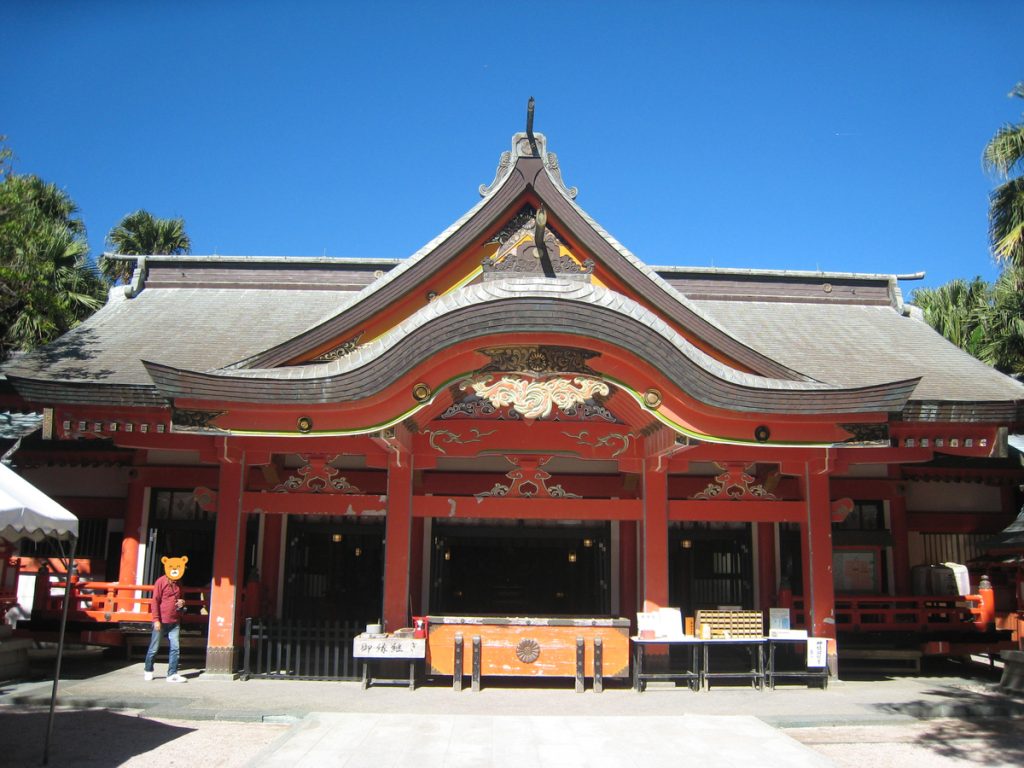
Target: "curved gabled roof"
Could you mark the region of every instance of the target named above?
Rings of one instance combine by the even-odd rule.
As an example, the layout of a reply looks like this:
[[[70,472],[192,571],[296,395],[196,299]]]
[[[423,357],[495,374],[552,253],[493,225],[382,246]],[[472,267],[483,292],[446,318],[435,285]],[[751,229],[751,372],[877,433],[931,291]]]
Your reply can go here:
[[[190,371],[150,362],[144,364],[164,397],[244,402],[321,403],[356,401],[378,395],[408,372],[458,343],[508,334],[553,333],[579,337],[584,348],[587,338],[610,344],[638,358],[673,381],[692,398],[709,406],[737,411],[792,413],[840,413],[894,411],[902,409],[918,380],[914,379],[852,389],[815,382],[773,379],[736,371],[702,352],[646,308],[625,296],[591,284],[567,279],[535,277],[490,281],[461,288],[427,305],[390,332],[335,361],[314,365],[259,369],[225,369],[206,372]]]
[[[743,344],[706,318],[701,311],[615,240],[573,201],[574,191],[567,190],[561,180],[557,157],[547,152],[544,134],[534,134],[532,143],[524,132],[513,136],[512,150],[503,154],[494,182],[480,190],[484,197],[462,217],[399,266],[363,290],[353,302],[335,315],[289,340],[235,363],[237,368],[266,368],[284,365],[358,329],[410,291],[495,228],[501,225],[524,197],[533,193],[558,220],[558,226],[594,255],[626,285],[662,315],[728,357],[762,375],[783,379],[804,380],[808,378]]]

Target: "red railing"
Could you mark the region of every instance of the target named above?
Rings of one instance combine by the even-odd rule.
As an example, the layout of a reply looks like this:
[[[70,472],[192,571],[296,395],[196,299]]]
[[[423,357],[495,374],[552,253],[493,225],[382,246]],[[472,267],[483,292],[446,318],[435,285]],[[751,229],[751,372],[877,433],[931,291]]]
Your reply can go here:
[[[114,582],[82,581],[72,578],[71,587],[71,603],[69,609],[69,619],[116,623],[125,622],[150,622],[152,618],[150,607],[153,585],[126,585]],[[190,587],[181,587],[187,610],[181,619],[183,624],[207,624],[209,589]],[[59,615],[63,606],[65,581],[50,581],[48,594],[43,607],[37,602],[33,609],[33,614],[39,611],[46,615]]]
[[[837,631],[859,632],[894,631],[917,632],[977,630],[984,631],[990,628],[991,619],[987,620],[983,597],[979,595],[955,596],[893,596],[871,595],[837,595],[835,599],[835,618]],[[794,624],[804,624],[804,602],[802,597],[793,597]]]

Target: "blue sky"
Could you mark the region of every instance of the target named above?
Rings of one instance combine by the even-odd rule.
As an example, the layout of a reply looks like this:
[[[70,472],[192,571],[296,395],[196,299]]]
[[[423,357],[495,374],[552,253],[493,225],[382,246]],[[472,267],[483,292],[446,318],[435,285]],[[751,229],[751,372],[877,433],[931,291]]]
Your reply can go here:
[[[1020,2],[595,2],[499,3],[27,2],[7,0],[0,29],[0,131],[16,154],[16,169],[62,185],[81,208],[94,254],[103,251],[105,234],[124,214],[142,207],[159,216],[183,216],[197,254],[406,257],[473,206],[515,131],[524,129],[527,97],[537,98],[535,129],[545,134],[583,208],[647,264],[929,274],[924,282],[904,284],[905,291],[958,277],[997,276],[987,245],[987,195],[995,183],[981,169],[981,150],[1000,124],[1021,120],[1024,102],[1006,95],[1024,75]]]

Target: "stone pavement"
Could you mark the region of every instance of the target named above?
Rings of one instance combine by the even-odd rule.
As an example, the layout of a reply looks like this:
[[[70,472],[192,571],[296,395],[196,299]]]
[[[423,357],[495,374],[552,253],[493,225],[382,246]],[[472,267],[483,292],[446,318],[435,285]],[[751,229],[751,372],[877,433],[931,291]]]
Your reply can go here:
[[[594,717],[563,715],[417,715],[322,713],[308,717],[287,739],[265,751],[254,764],[268,768],[317,768],[328,765],[374,768],[397,766],[464,768],[487,766],[562,768],[569,766],[596,768],[634,766],[676,768],[682,763],[711,767],[752,765],[809,768],[831,765],[830,761],[753,716],[610,716]]]
[[[696,693],[682,688],[651,686],[641,695],[624,686],[610,686],[602,693],[574,693],[571,680],[515,685],[485,679],[483,690],[455,692],[441,681],[409,691],[406,687],[376,686],[364,691],[357,683],[217,679],[186,667],[189,684],[169,685],[163,681],[164,666],[158,664],[156,681],[143,682],[141,664],[78,658],[67,665],[68,677],[61,684],[60,705],[78,711],[138,711],[146,717],[170,720],[292,724],[283,735],[261,751],[249,764],[261,766],[425,766],[666,765],[695,760],[703,767],[748,765],[813,766],[830,764],[823,756],[789,737],[784,729],[829,726],[887,726],[918,723],[923,718],[1019,717],[1024,711],[1024,700],[997,689],[998,676],[960,667],[942,667],[925,676],[838,681],[825,690],[791,686],[760,692],[747,687],[720,687]],[[48,682],[0,684],[0,719],[6,706],[18,711],[48,704]]]

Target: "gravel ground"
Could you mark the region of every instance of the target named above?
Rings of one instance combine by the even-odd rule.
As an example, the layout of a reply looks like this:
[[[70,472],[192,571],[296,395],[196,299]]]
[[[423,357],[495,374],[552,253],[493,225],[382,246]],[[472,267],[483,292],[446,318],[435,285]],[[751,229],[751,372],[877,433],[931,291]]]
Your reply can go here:
[[[784,733],[824,755],[838,766],[855,768],[911,768],[916,765],[931,768],[946,768],[954,766],[982,765],[988,768],[1017,768],[1024,764],[1024,722],[1007,718],[985,720],[938,719],[887,726],[868,726],[824,727],[785,729]]]

